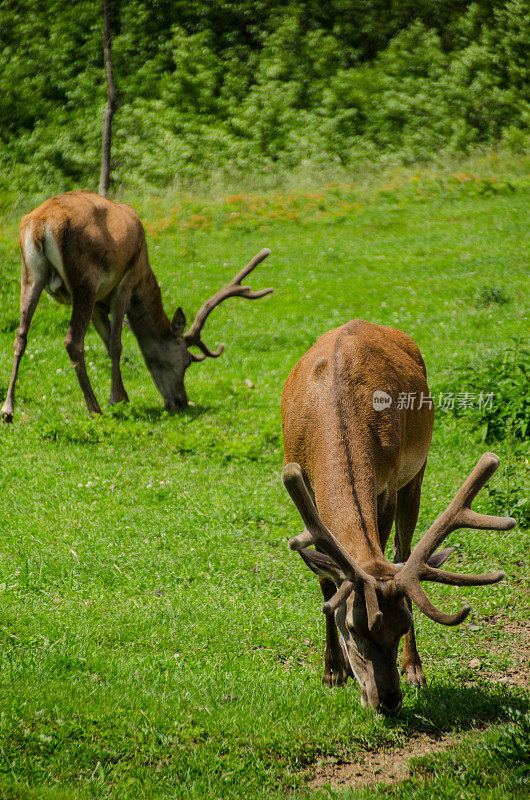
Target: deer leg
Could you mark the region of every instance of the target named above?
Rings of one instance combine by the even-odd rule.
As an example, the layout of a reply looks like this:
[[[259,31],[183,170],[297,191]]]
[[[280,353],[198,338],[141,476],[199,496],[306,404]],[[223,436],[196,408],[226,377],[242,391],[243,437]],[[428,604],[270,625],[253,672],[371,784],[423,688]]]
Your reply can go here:
[[[326,615],[326,647],[324,669],[322,680],[323,685],[334,686],[341,686],[346,684],[349,675],[348,664],[341,646],[337,626],[335,621],[334,614]],[[319,582],[322,590],[325,601],[329,600],[336,592],[336,587],[332,580],[324,578],[319,578]]]
[[[86,370],[84,350],[84,339],[94,310],[95,292],[85,292],[82,296],[82,302],[78,301],[74,295],[72,299],[72,313],[70,323],[65,340],[65,347],[74,367],[78,381],[84,396],[89,414],[96,413],[101,414],[101,410],[90,383]]]
[[[96,303],[92,315],[92,322],[96,330],[103,342],[109,356],[110,356],[110,338],[111,332],[109,319],[107,310],[102,306]]]
[[[121,339],[123,322],[130,300],[130,291],[125,287],[121,287],[113,297],[111,303],[110,337],[109,352],[111,360],[112,379],[111,392],[109,401],[110,405],[120,402],[128,402],[129,399],[122,380],[120,364],[122,349],[122,343]]]
[[[416,526],[419,513],[421,493],[421,486],[425,468],[425,463],[419,473],[405,486],[400,489],[397,494],[395,548],[395,562],[405,562],[410,555],[412,537]],[[407,681],[413,685],[426,685],[426,680],[423,671],[421,659],[417,650],[414,627],[413,621],[404,638],[404,646],[402,660],[402,673]],[[412,603],[408,597],[407,603],[412,614]]]
[[[109,321],[108,315],[105,309],[100,306],[96,305],[92,318],[93,323],[104,343],[111,361],[112,378],[111,391],[109,401],[109,405],[113,405],[118,402],[123,401],[128,402],[128,397],[122,382],[120,368],[121,346],[121,334],[124,312],[121,316],[121,323],[118,323],[113,307],[111,307],[111,321]]]
[[[16,380],[21,359],[25,351],[27,343],[27,336],[37,304],[47,279],[47,272],[42,271],[33,281],[23,260],[22,269],[20,304],[20,322],[14,344],[14,356],[11,376],[6,398],[0,412],[1,418],[6,422],[11,422],[13,418]]]
[[[377,501],[377,516],[378,532],[381,548],[384,552],[386,545],[390,535],[396,512],[397,498],[396,487],[393,485],[388,487],[385,491],[378,496]]]

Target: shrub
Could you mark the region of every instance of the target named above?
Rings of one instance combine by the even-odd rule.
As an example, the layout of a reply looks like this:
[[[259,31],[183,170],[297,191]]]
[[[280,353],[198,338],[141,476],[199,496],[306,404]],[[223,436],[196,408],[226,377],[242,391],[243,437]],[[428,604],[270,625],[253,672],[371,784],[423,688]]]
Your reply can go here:
[[[492,355],[481,358],[464,365],[451,382],[439,388],[441,394],[457,396],[464,388],[468,391],[472,390],[481,398],[481,402],[465,404],[454,403],[454,408],[448,410],[456,416],[468,418],[473,428],[480,431],[482,440],[487,443],[502,441],[507,438],[522,442],[530,438],[530,351],[516,342],[513,348],[504,349]],[[492,289],[486,290],[490,303]]]
[[[497,287],[483,285],[477,292],[475,299],[475,306],[478,308],[484,308],[489,306],[492,304],[496,304],[503,305],[511,302],[510,297],[506,296],[502,289]]]

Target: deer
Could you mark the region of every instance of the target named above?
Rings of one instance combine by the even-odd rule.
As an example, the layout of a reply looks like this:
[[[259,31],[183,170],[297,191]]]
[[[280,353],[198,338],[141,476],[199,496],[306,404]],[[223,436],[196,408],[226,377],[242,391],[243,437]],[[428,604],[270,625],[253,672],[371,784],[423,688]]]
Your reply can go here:
[[[431,620],[444,625],[459,625],[470,612],[469,604],[449,615],[430,602],[420,583],[427,581],[458,586],[477,586],[497,583],[505,577],[503,570],[485,574],[459,574],[439,569],[456,548],[438,548],[450,533],[458,528],[509,531],[517,524],[513,518],[482,515],[471,509],[471,502],[499,466],[499,457],[485,452],[448,506],[411,550],[411,544],[419,513],[422,483],[433,430],[434,409],[427,382],[426,367],[417,345],[404,333],[391,327],[355,320],[325,333],[294,366],[285,383],[281,402],[284,454],[282,480],[304,523],[305,531],[289,540],[289,546],[318,577],[324,599],[322,608],[326,621],[326,647],[322,683],[339,687],[355,676],[361,690],[361,704],[387,715],[398,715],[402,705],[398,657],[399,642],[404,637],[401,671],[408,683],[422,687],[427,683],[415,639],[412,604]],[[394,563],[385,556],[385,549],[395,520]]]
[[[186,330],[186,316],[179,306],[170,322],[163,308],[160,288],[149,263],[145,234],[141,221],[132,207],[86,191],[72,191],[47,200],[21,220],[19,234],[21,261],[20,321],[15,340],[12,372],[6,398],[0,413],[3,421],[13,421],[16,383],[20,362],[26,348],[29,328],[43,289],[58,302],[73,306],[64,346],[74,367],[90,415],[102,413],[86,371],[84,339],[91,320],[111,359],[111,380],[110,405],[128,401],[120,370],[122,328],[125,318],[137,341],[148,369],[168,411],[187,408],[188,400],[184,384],[184,375],[190,364],[221,356],[224,344],[212,351],[201,338],[202,329],[211,311],[230,296],[254,300],[271,293],[272,287],[255,292],[240,283],[271,252],[265,247],[228,283],[203,304],[190,327]],[[196,346],[202,352],[194,353],[190,348]]]

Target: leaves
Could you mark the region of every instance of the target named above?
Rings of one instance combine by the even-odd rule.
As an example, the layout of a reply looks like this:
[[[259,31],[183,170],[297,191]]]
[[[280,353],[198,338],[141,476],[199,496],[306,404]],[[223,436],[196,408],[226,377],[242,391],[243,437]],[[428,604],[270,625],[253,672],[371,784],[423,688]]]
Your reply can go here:
[[[502,140],[515,152],[525,152],[530,114],[528,91],[530,30],[525,0],[502,3],[424,3],[412,8],[408,2],[366,4],[365,0],[286,3],[275,0],[225,0],[216,2],[117,0],[113,1],[113,48],[117,85],[122,101],[116,117],[113,144],[113,181],[137,188],[201,179],[215,173],[269,172],[278,165],[289,169],[304,162],[352,164],[379,159],[389,152],[405,163],[428,158],[440,152],[459,153],[477,144]],[[5,90],[0,111],[0,189],[49,192],[76,186],[94,187],[97,181],[102,111],[105,99],[100,8],[88,1],[73,5],[64,0],[8,0],[0,7],[0,80]]]

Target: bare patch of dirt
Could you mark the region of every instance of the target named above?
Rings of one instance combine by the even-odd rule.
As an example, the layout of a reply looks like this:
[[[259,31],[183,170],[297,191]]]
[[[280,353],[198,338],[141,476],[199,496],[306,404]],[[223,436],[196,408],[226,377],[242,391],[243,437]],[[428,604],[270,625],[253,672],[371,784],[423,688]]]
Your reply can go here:
[[[379,783],[390,784],[402,781],[411,775],[410,760],[427,754],[443,752],[455,746],[462,738],[458,735],[434,735],[424,732],[408,741],[406,745],[360,754],[357,760],[348,762],[334,761],[322,761],[316,765],[314,776],[308,785],[315,790],[329,784],[334,788],[345,787],[358,788]],[[479,663],[469,665],[484,679],[512,688],[527,687],[530,683],[530,623],[526,620],[518,622],[507,622],[500,614],[495,617],[481,619],[481,624],[493,624],[502,626],[505,636],[502,646],[510,657],[511,665],[501,673],[488,670]],[[475,686],[475,681],[467,681],[465,686]]]
[[[314,789],[321,788],[326,785],[330,785],[334,788],[344,787],[359,788],[367,785],[379,783],[390,784],[409,778],[410,772],[409,763],[411,759],[431,753],[443,752],[457,744],[461,740],[459,736],[453,735],[442,737],[437,737],[427,734],[421,734],[421,737],[415,738],[404,746],[397,746],[377,752],[368,752],[361,755],[358,760],[345,763],[338,763],[322,762],[317,765],[314,776],[309,785]]]

